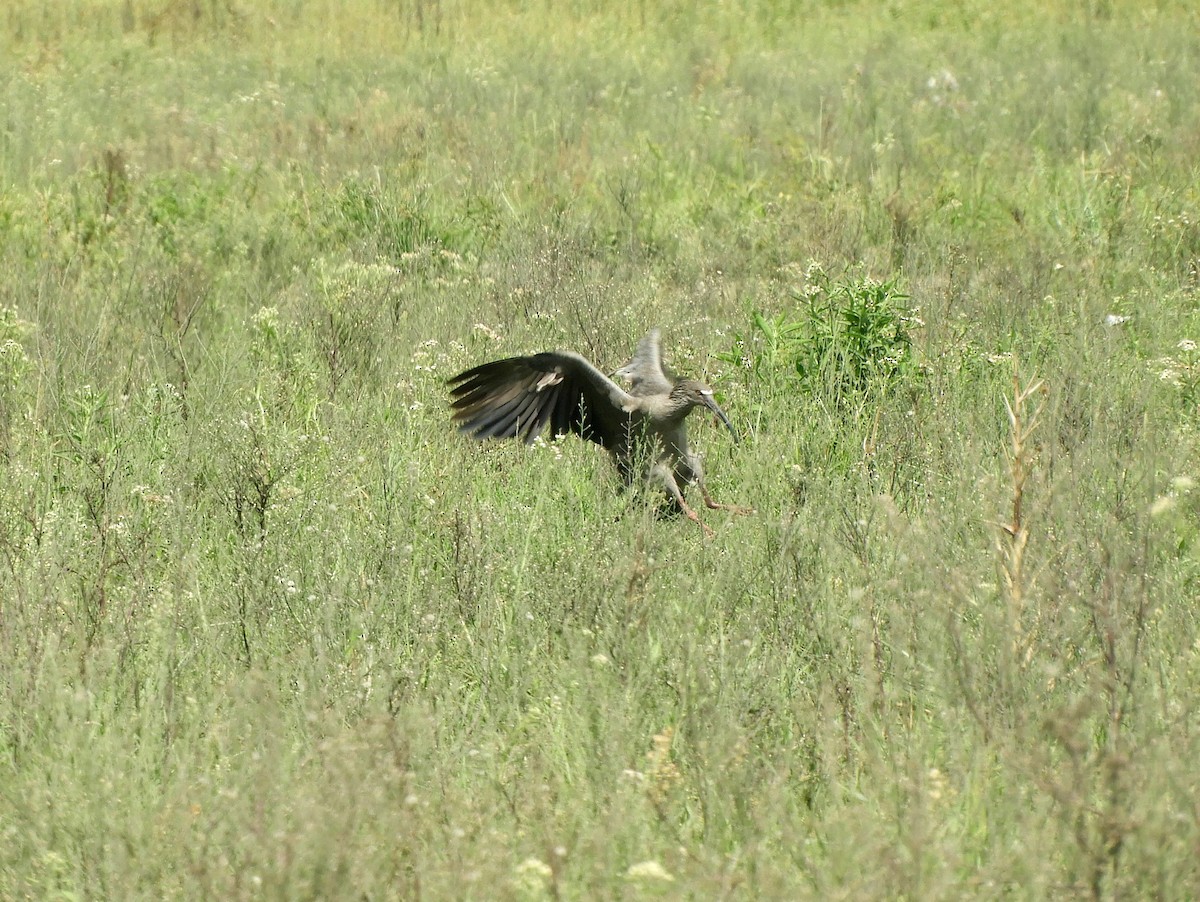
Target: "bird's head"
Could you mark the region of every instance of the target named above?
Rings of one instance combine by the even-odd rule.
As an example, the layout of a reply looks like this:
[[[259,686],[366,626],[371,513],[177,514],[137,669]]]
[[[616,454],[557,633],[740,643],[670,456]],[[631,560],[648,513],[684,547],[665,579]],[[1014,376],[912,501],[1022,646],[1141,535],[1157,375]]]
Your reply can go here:
[[[738,437],[731,422],[726,414],[715,401],[713,389],[704,383],[697,380],[684,379],[677,382],[671,392],[671,398],[681,404],[685,404],[687,410],[699,406],[707,407],[721,420],[730,432],[735,442],[738,443]]]

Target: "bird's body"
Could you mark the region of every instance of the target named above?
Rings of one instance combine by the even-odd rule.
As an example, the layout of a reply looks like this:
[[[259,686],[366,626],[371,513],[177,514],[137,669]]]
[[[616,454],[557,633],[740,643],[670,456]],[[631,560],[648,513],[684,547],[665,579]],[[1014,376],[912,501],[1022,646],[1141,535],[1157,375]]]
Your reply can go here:
[[[631,360],[614,374],[630,381],[628,392],[579,354],[560,351],[510,358],[483,364],[451,378],[453,417],[460,430],[478,439],[519,437],[529,444],[549,425],[553,436],[574,432],[608,450],[627,485],[640,478],[662,489],[679,511],[709,531],[683,497],[682,486],[697,483],[709,508],[724,508],[712,499],[705,484],[699,457],[690,450],[685,425],[686,417],[697,405],[711,409],[738,439],[728,418],[714,400],[711,388],[696,380],[676,378],[664,370],[657,329],[641,340]]]

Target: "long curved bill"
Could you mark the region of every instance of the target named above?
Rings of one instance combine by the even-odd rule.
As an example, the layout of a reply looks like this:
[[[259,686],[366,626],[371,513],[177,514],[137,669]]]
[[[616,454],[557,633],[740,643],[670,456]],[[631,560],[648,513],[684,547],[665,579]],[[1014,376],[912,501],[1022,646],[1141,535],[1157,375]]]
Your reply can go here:
[[[715,401],[711,394],[706,393],[702,395],[705,404],[724,424],[729,431],[734,440],[735,444],[739,443],[739,438],[730,420],[726,414]]]

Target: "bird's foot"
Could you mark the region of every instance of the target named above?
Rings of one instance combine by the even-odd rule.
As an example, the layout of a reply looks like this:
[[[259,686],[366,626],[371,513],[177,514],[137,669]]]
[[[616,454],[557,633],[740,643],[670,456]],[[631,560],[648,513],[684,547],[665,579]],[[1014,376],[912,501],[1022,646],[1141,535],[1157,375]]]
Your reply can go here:
[[[685,503],[682,503],[682,510],[685,516],[700,526],[706,538],[712,538],[715,534],[713,530],[705,523],[701,519],[697,512]]]
[[[709,509],[726,511],[738,515],[747,515],[756,513],[755,509],[751,507],[729,504],[720,503],[710,498],[705,497],[705,501],[706,505]]]

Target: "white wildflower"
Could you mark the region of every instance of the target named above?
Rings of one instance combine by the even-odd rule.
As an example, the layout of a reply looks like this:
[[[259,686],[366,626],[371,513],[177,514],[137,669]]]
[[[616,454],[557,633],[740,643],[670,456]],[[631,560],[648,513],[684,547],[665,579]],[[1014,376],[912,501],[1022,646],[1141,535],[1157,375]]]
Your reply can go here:
[[[1159,379],[1176,387],[1182,387],[1181,373],[1176,368],[1169,366],[1159,372]]]
[[[636,880],[671,882],[675,880],[674,876],[669,872],[658,861],[648,860],[630,866],[625,875],[627,879]]]
[[[513,881],[520,890],[528,894],[539,894],[547,888],[553,878],[553,869],[547,864],[534,856],[523,861],[516,867]]]
[[[1175,507],[1177,499],[1174,495],[1163,495],[1156,499],[1151,506],[1149,512],[1152,517],[1158,517],[1168,512]]]
[[[942,69],[940,72],[930,76],[927,80],[926,86],[931,91],[940,89],[947,91],[954,91],[958,89],[959,84],[955,76],[947,69]]]

